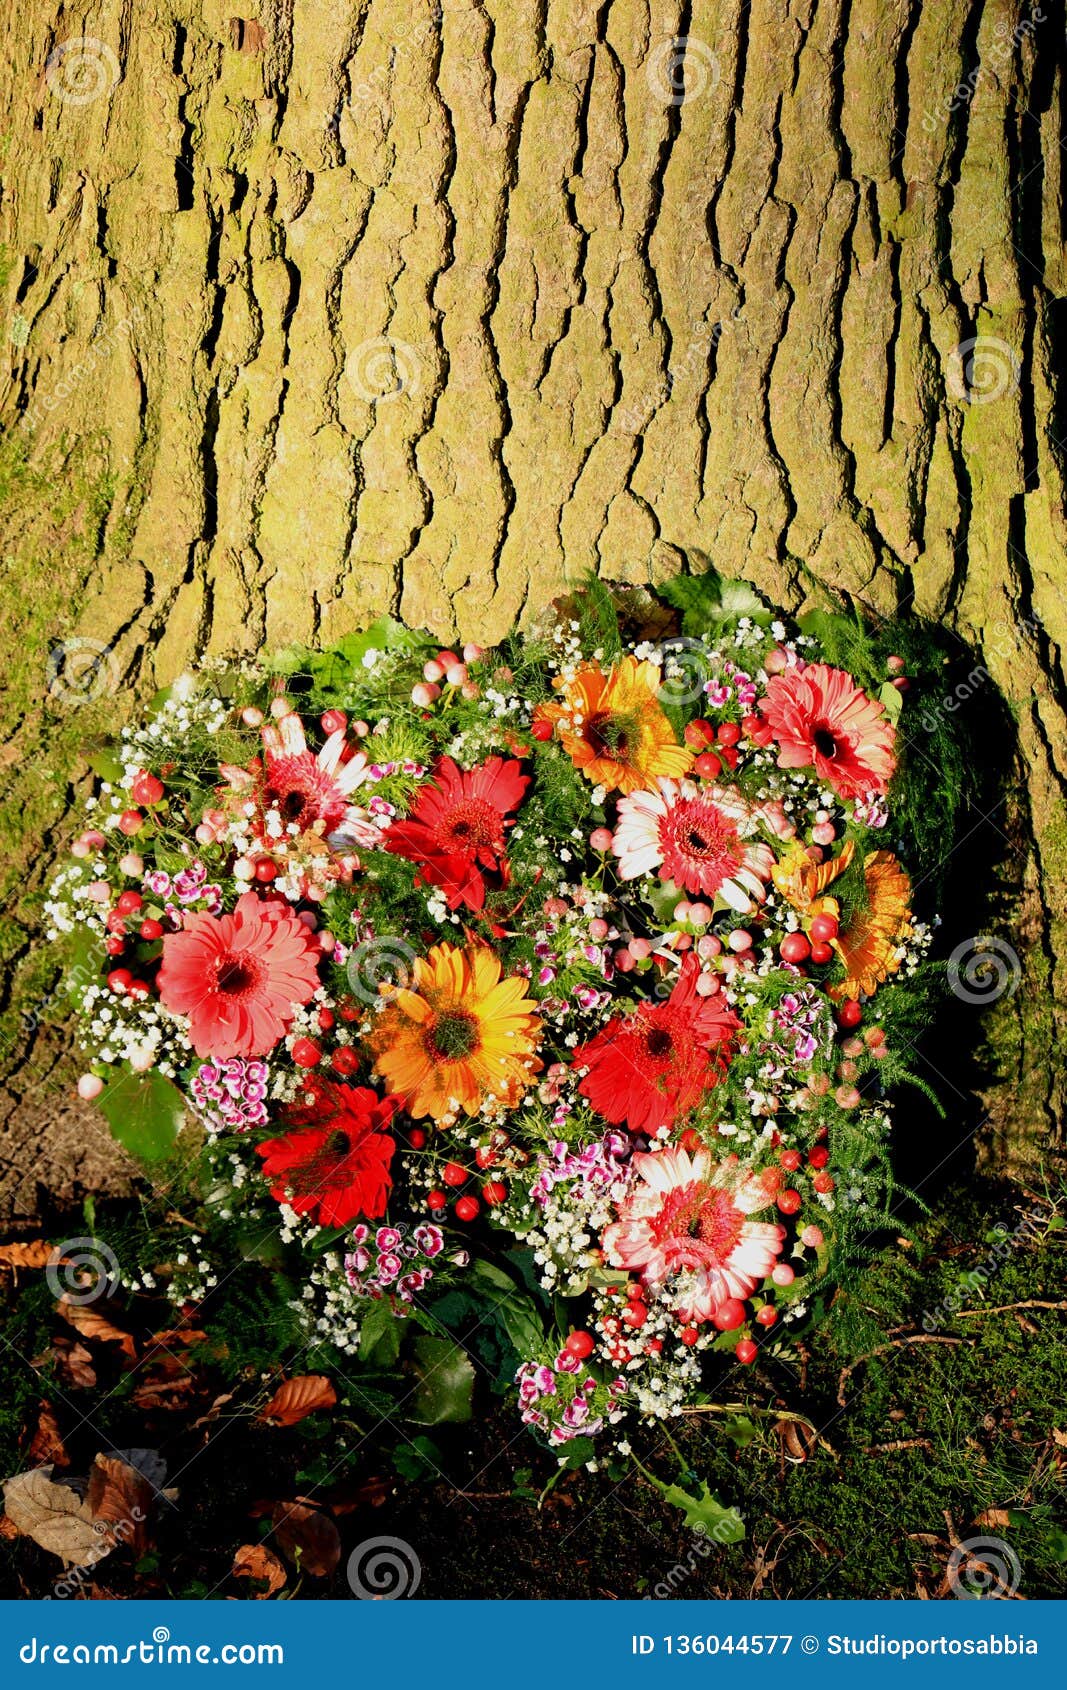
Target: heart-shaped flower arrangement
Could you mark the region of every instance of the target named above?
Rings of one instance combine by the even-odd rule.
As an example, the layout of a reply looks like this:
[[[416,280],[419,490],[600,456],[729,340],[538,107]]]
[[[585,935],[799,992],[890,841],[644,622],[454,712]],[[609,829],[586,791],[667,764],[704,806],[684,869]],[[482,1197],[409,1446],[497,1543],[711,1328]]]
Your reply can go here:
[[[79,1090],[102,1101],[117,1137],[145,1158],[181,1156],[203,1238],[194,1262],[169,1264],[165,1291],[188,1310],[225,1276],[227,1260],[256,1227],[282,1238],[308,1332],[339,1355],[400,1365],[407,1334],[448,1335],[457,1288],[505,1330],[522,1419],[555,1446],[608,1438],[628,1416],[664,1418],[698,1402],[709,1378],[790,1348],[836,1263],[886,1213],[888,1093],[904,1076],[917,995],[926,992],[931,926],[915,918],[908,870],[892,848],[895,801],[910,775],[898,736],[905,659],[854,623],[817,615],[791,631],[750,590],[705,575],[650,593],[591,584],[555,609],[550,625],[492,650],[448,650],[389,621],[325,654],[287,653],[270,665],[208,663],[170,688],[122,738],[48,903],[53,937],[66,943],[88,1061]],[[864,657],[848,671],[819,642],[840,623]]]

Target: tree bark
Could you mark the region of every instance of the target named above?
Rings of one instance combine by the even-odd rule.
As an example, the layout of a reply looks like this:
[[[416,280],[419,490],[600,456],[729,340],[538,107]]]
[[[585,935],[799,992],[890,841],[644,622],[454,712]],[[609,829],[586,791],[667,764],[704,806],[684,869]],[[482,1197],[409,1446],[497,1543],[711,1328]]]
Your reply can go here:
[[[1064,324],[1063,0],[607,0],[244,0],[241,19],[212,0],[26,0],[8,26],[3,84],[2,236],[7,256],[8,385],[0,414],[29,465],[0,515],[8,553],[69,580],[72,605],[47,638],[97,641],[109,685],[148,689],[200,654],[330,640],[387,609],[442,636],[493,639],[583,571],[640,582],[711,562],[795,610],[826,585],[883,612],[908,605],[957,629],[1014,712],[1018,743],[1009,805],[994,821],[1007,840],[999,934],[1024,958],[1024,985],[999,1003],[985,1145],[1001,1167],[1025,1160],[1060,1117],[1064,1081],[1055,1060],[1065,969],[1064,427],[1057,379]],[[58,531],[39,478],[87,487]],[[42,722],[31,701],[23,707],[24,737]]]

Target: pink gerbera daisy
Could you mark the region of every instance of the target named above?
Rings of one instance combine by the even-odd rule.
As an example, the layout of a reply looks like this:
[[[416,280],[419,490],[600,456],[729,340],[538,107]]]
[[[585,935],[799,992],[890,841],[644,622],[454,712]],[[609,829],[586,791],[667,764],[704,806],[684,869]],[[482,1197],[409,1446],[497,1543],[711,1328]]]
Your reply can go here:
[[[309,750],[300,716],[293,712],[261,728],[266,763],[257,794],[264,811],[275,810],[286,827],[294,825],[302,833],[314,831],[324,835],[333,849],[340,851],[356,846],[374,848],[382,843],[382,828],[364,809],[350,803],[350,795],[367,780],[368,759],[360,750],[346,762],[341,760],[346,741],[343,728],[328,736],[317,755]],[[223,769],[234,785],[239,775],[252,785],[248,771]]]
[[[619,860],[619,876],[625,881],[658,870],[662,880],[669,880],[691,894],[719,898],[738,913],[748,913],[762,898],[775,861],[771,847],[745,837],[756,825],[755,813],[740,794],[723,788],[700,789],[690,783],[659,778],[656,791],[638,791],[620,799],[613,848]]]
[[[711,1319],[722,1304],[731,1299],[747,1300],[771,1271],[784,1243],[785,1228],[775,1223],[752,1221],[749,1216],[774,1204],[771,1182],[741,1167],[735,1159],[716,1165],[705,1149],[692,1156],[676,1146],[662,1151],[635,1154],[632,1164],[640,1179],[619,1207],[619,1219],[604,1230],[604,1251],[614,1266],[639,1273],[646,1284],[660,1283],[679,1271],[695,1278],[685,1286],[677,1311],[682,1319],[697,1322]]]
[[[290,1027],[297,1007],[308,1002],[320,984],[317,963],[321,952],[314,937],[283,903],[247,891],[238,901],[232,915],[184,914],[182,931],[164,936],[158,983],[161,1001],[166,1009],[189,1018],[191,1040],[198,1056],[222,1059],[233,1057],[254,1058],[266,1055]]]
[[[862,691],[845,671],[819,664],[792,668],[772,677],[759,708],[778,745],[778,766],[784,768],[813,767],[842,799],[886,791],[895,768],[894,729],[883,706]]]

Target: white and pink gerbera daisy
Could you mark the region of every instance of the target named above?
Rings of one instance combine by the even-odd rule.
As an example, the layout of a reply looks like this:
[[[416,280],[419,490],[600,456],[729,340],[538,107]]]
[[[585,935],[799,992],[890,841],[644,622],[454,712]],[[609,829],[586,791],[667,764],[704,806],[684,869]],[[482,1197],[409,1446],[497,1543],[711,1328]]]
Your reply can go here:
[[[639,1180],[619,1206],[619,1219],[607,1227],[602,1241],[607,1258],[616,1267],[639,1272],[646,1285],[660,1283],[681,1272],[688,1280],[675,1312],[691,1322],[709,1321],[727,1300],[749,1298],[773,1269],[786,1235],[783,1226],[748,1218],[775,1202],[770,1183],[732,1159],[715,1165],[706,1149],[692,1155],[675,1146],[659,1152],[636,1153],[632,1161]]]
[[[341,756],[346,742],[344,729],[329,735],[317,755],[308,748],[301,717],[291,712],[279,720],[263,725],[264,769],[258,781],[253,771],[222,764],[222,772],[234,789],[254,791],[264,814],[274,810],[286,827],[294,826],[301,833],[314,831],[323,835],[334,851],[381,847],[384,832],[377,818],[350,802],[350,796],[368,778],[368,759],[360,750],[344,763]]]
[[[738,913],[747,913],[764,898],[775,860],[770,846],[747,837],[756,829],[756,813],[739,793],[722,787],[700,788],[690,782],[660,777],[653,791],[638,790],[618,800],[618,820],[612,842],[622,880],[631,880],[655,871],[690,894],[719,898]]]

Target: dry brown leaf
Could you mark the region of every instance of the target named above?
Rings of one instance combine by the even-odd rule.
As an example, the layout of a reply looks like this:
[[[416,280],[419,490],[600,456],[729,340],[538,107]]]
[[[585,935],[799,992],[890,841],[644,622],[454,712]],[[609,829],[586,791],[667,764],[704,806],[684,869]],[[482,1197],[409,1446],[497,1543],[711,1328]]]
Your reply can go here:
[[[208,1334],[201,1330],[193,1328],[179,1328],[153,1333],[148,1341],[149,1346],[155,1346],[166,1347],[174,1345],[190,1345],[202,1342],[207,1340]]]
[[[271,1550],[260,1544],[248,1544],[240,1547],[235,1554],[232,1570],[235,1577],[266,1581],[267,1587],[265,1591],[253,1593],[256,1600],[266,1600],[286,1585],[287,1573],[281,1561]]]
[[[7,1514],[0,1514],[0,1538],[9,1541],[16,1540],[19,1534],[17,1528]]]
[[[321,1511],[300,1503],[275,1503],[272,1513],[275,1538],[283,1554],[299,1569],[317,1577],[326,1576],[336,1570],[341,1552],[340,1538],[335,1523]]]
[[[149,1545],[148,1519],[155,1493],[154,1487],[141,1471],[119,1456],[97,1454],[90,1472],[87,1499],[94,1523],[102,1528],[105,1541],[111,1546],[122,1544],[140,1555]]]
[[[280,1426],[293,1426],[315,1411],[333,1406],[337,1402],[336,1392],[328,1379],[321,1375],[297,1376],[283,1383],[262,1410],[260,1416],[266,1422]]]
[[[52,1351],[58,1371],[64,1383],[74,1388],[94,1388],[97,1383],[97,1374],[92,1362],[91,1352],[81,1342],[57,1339]]]
[[[1067,1432],[1054,1428],[1051,1435],[1056,1446],[1063,1448],[1067,1448]]]
[[[1012,1522],[1010,1513],[1004,1509],[990,1508],[982,1512],[975,1517],[974,1525],[990,1528],[1010,1526]]]
[[[29,1459],[38,1466],[51,1462],[56,1467],[69,1467],[69,1459],[54,1411],[47,1401],[41,1400],[37,1424],[27,1452]]]
[[[218,1419],[222,1408],[233,1399],[234,1393],[228,1392],[219,1395],[213,1401],[207,1412],[194,1421],[190,1429],[196,1429],[213,1423]]]
[[[26,1242],[17,1242],[0,1246],[0,1266],[15,1268],[37,1269],[45,1268],[55,1253],[56,1247],[47,1240],[35,1240]]]
[[[117,1327],[93,1306],[73,1303],[64,1295],[56,1305],[58,1313],[85,1338],[118,1343],[127,1357],[132,1361],[136,1359],[136,1348],[133,1336]]]
[[[6,1513],[19,1532],[68,1564],[90,1565],[108,1553],[111,1546],[105,1537],[94,1530],[89,1502],[66,1485],[54,1483],[51,1478],[52,1466],[47,1465],[9,1478],[3,1485]]]

